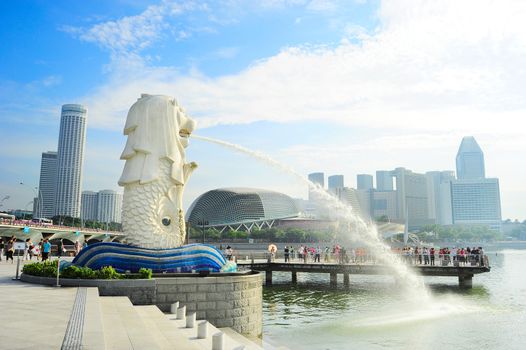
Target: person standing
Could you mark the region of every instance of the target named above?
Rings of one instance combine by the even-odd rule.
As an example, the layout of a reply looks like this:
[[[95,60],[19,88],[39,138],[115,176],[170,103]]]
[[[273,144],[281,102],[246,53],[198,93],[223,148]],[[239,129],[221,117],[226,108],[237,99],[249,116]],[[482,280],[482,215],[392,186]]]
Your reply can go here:
[[[435,249],[436,248],[432,247],[429,252],[430,258],[430,266],[434,266],[435,264]]]
[[[289,262],[289,257],[290,251],[288,247],[289,246],[285,246],[284,251],[284,255],[285,263]]]
[[[14,244],[16,240],[13,236],[8,242],[6,246],[6,263],[10,258],[13,264],[14,261],[13,257],[14,251]]]
[[[79,253],[81,249],[81,245],[79,241],[77,239],[74,244],[75,254],[76,257]]]
[[[63,239],[59,239],[57,246],[57,256],[60,257],[62,256],[64,246],[63,243]]]
[[[5,244],[2,238],[0,238],[0,261],[2,261],[2,256],[4,253]]]
[[[31,244],[30,238],[29,238],[25,240],[24,252],[23,259],[25,261],[30,259],[30,242]]]
[[[42,247],[42,261],[48,260],[50,252],[51,252],[51,244],[48,239],[45,239],[43,244]]]

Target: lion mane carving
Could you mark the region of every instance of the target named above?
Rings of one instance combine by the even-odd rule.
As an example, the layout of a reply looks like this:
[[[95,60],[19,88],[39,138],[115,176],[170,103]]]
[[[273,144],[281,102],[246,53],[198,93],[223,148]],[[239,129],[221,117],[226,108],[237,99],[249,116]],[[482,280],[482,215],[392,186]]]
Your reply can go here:
[[[128,136],[126,145],[121,155],[121,159],[126,161],[119,183],[124,189],[122,212],[122,224],[128,243],[145,248],[174,248],[184,244],[185,236],[185,225],[182,207],[182,198],[185,185],[191,173],[197,166],[194,162],[186,164],[185,153],[189,136],[195,128],[195,121],[189,118],[174,98],[168,96],[143,94],[129,110],[123,134]]]

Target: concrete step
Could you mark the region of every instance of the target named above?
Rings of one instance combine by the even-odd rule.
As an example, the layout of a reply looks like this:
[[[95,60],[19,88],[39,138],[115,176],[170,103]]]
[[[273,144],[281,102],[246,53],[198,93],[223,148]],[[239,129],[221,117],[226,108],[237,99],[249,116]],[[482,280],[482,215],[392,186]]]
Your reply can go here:
[[[186,328],[186,321],[177,319],[175,314],[165,314],[164,317],[171,322],[173,327],[186,337],[199,345],[201,349],[212,350],[212,336],[217,333],[223,331],[208,323],[208,336],[204,339],[197,339],[197,326],[202,320],[196,321],[196,326],[193,328]],[[224,332],[225,334],[224,338],[225,350],[237,349],[254,350],[262,350],[263,348],[238,334],[242,341],[239,338],[235,339]]]
[[[158,343],[152,334],[152,327],[147,327],[138,313],[127,297],[104,297],[100,298],[104,328],[104,337],[107,349],[115,350],[126,349],[162,349],[162,345]]]
[[[107,349],[104,337],[103,319],[101,305],[98,288],[92,287],[87,289],[87,292],[85,308],[84,321],[82,337],[82,349],[92,350]]]
[[[197,350],[202,349],[195,333],[190,337],[176,329],[172,323],[167,319],[157,306],[153,305],[147,305],[143,306],[135,306],[135,308],[143,320],[150,328],[152,333],[159,342],[163,349],[180,349]],[[210,347],[206,349],[211,349],[211,345]]]
[[[227,336],[231,338],[241,344],[245,346],[245,350],[259,350],[263,349],[262,345],[261,345],[255,342],[258,340],[253,340],[246,337],[240,334],[231,328],[229,327],[222,327],[224,328],[219,328],[219,331],[222,331]],[[271,349],[266,347],[265,347],[265,349]]]

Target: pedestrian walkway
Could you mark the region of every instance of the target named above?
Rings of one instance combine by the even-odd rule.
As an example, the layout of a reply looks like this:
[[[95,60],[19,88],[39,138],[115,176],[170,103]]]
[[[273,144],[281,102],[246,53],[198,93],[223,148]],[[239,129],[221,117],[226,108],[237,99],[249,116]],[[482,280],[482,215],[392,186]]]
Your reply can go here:
[[[100,297],[97,288],[75,287],[51,287],[29,284],[13,279],[16,273],[16,258],[14,264],[0,261],[0,348],[19,349],[62,349],[66,350],[81,349],[184,349],[211,350],[214,337],[221,333],[223,338],[223,346],[214,348],[227,349],[262,350],[261,346],[236,333],[231,329],[218,329],[210,324],[206,325],[209,334],[201,340],[197,336],[197,324],[189,328],[185,319],[187,315],[183,314],[182,318],[177,318],[173,315],[165,315],[155,305],[145,306],[134,306],[127,297]],[[266,344],[265,349],[277,349]],[[25,262],[20,261],[21,268]]]
[[[16,273],[16,257],[14,264],[6,263],[4,259],[0,263],[0,330],[1,348],[18,349],[60,349],[68,323],[76,294],[76,288],[58,288],[27,284],[12,280]]]

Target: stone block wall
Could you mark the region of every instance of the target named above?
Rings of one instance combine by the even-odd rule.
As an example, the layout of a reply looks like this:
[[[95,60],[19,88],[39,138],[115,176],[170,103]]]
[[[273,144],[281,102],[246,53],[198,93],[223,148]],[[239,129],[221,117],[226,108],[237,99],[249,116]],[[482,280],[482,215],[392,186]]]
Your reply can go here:
[[[220,277],[203,277],[197,278],[193,277],[171,278],[156,279],[156,304],[162,311],[169,311],[172,303],[179,301],[180,305],[186,305],[187,311],[195,311],[197,319],[206,319],[217,327],[230,327],[242,334],[254,336],[262,336],[262,273],[257,273],[244,275]]]

